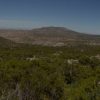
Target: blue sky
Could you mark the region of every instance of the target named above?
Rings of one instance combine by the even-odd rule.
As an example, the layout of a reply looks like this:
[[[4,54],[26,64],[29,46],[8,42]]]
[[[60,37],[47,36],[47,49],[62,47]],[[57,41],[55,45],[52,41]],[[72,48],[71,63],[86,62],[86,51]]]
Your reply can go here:
[[[100,34],[100,0],[0,0],[0,28],[7,28],[24,29],[29,29],[46,26],[60,26],[72,29],[77,31],[89,33],[96,34]]]

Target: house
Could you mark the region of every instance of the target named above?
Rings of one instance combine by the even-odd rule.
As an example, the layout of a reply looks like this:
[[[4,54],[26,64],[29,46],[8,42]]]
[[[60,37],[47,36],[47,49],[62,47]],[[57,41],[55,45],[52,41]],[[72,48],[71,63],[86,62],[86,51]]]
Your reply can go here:
[[[34,57],[30,57],[26,58],[26,60],[33,61],[37,59],[36,56],[32,56]]]
[[[69,59],[67,60],[68,64],[75,64],[79,63],[79,60],[73,59]]]

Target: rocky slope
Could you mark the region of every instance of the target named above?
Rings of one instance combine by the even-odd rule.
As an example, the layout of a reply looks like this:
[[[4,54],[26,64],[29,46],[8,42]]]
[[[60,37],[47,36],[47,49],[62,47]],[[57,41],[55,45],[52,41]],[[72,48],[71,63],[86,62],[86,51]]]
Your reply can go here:
[[[27,43],[32,44],[45,45],[56,46],[71,45],[82,44],[80,43],[85,44],[96,45],[100,45],[100,36],[96,35],[91,35],[77,32],[67,29],[63,27],[42,27],[44,28],[40,28],[29,30],[0,30],[0,36],[1,36],[8,39],[12,40],[18,43]]]

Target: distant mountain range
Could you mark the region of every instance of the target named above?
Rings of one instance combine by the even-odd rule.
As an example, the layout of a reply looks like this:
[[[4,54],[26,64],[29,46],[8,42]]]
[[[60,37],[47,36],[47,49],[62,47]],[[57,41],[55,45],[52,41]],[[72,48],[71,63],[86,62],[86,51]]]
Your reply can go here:
[[[40,28],[29,30],[2,30],[4,29],[0,30],[0,36],[13,41],[18,43],[22,43],[35,44],[42,45],[57,46],[72,45],[83,44],[96,45],[100,45],[100,36],[98,35],[93,35],[82,33],[76,32],[72,30],[62,27],[42,27],[44,28]]]

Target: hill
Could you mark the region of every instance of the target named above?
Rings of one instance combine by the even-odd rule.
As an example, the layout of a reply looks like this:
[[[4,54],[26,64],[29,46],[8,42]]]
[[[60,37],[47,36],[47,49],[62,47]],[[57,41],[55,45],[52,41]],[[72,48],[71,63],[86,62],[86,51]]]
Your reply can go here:
[[[100,36],[98,35],[91,35],[83,33],[76,32],[72,30],[62,27],[42,27],[44,28],[40,28],[29,30],[0,30],[0,36],[1,36],[14,41],[18,43],[26,43],[33,44],[44,45],[57,46],[70,45],[83,44],[96,45],[100,45]]]
[[[0,48],[5,47],[5,48],[8,47],[13,47],[17,45],[17,44],[10,40],[6,39],[2,37],[0,37]]]

